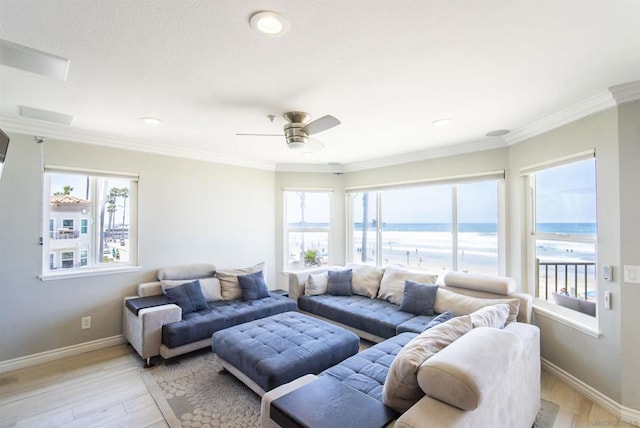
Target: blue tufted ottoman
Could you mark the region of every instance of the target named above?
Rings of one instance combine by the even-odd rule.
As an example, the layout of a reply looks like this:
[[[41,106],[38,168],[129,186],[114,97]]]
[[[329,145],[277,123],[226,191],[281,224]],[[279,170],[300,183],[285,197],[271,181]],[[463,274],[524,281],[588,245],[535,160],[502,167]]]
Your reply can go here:
[[[239,325],[215,332],[212,337],[212,349],[224,367],[261,396],[267,391],[307,374],[317,374],[324,370],[337,364],[358,352],[360,342],[358,336],[347,330],[329,323],[297,312],[286,312]]]

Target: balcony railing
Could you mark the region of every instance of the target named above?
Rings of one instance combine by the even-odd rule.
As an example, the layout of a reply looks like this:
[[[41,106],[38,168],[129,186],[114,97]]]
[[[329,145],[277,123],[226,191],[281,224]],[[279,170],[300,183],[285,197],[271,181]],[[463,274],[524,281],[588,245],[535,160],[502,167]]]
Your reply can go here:
[[[549,301],[550,292],[560,293],[564,287],[565,292],[574,297],[580,298],[587,300],[595,294],[595,272],[589,272],[589,267],[595,267],[595,262],[552,262],[536,259],[537,269],[538,297]]]
[[[78,230],[68,229],[58,229],[58,230],[50,233],[52,239],[75,239],[79,238],[79,232]]]

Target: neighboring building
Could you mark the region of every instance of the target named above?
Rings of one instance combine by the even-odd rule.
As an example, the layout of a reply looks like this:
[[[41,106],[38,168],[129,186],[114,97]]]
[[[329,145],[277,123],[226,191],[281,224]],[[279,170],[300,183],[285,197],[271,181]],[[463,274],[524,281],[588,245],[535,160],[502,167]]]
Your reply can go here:
[[[90,211],[91,201],[74,196],[65,194],[66,195],[52,195],[50,201],[49,236],[50,240],[49,269],[67,269],[87,265],[88,261],[90,240],[89,232]]]

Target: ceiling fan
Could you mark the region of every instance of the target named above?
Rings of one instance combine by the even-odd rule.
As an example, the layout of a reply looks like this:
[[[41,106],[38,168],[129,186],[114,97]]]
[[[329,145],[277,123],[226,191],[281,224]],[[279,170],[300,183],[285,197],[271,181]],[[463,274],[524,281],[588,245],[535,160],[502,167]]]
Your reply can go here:
[[[338,119],[330,115],[326,115],[310,122],[311,116],[307,113],[299,111],[293,111],[282,114],[287,121],[283,129],[285,134],[260,134],[238,133],[235,135],[242,136],[285,136],[287,145],[291,149],[297,150],[314,151],[320,150],[325,146],[320,142],[308,136],[330,129],[342,123]],[[272,115],[269,115],[271,122],[276,117]]]

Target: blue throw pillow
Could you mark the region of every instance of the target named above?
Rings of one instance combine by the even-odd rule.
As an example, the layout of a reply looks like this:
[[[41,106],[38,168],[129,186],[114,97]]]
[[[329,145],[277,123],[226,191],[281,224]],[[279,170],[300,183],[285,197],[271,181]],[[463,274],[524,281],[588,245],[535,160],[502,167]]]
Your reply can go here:
[[[178,286],[165,289],[164,293],[178,305],[182,310],[182,315],[189,313],[208,308],[207,304],[202,292],[199,280],[195,280],[195,281],[183,284]]]
[[[453,318],[453,314],[452,311],[448,310],[432,319],[425,327],[424,330],[434,327],[447,321]]]
[[[238,283],[242,291],[242,299],[245,301],[254,300],[270,296],[267,286],[265,282],[263,272],[259,271],[251,274],[243,275],[238,276]]]
[[[351,268],[346,270],[342,270],[328,271],[327,294],[331,295],[340,296],[352,296],[352,272]]]
[[[401,311],[422,315],[430,316],[434,315],[434,307],[438,286],[431,284],[422,284],[409,280],[405,280],[405,284],[403,297],[400,308]]]

